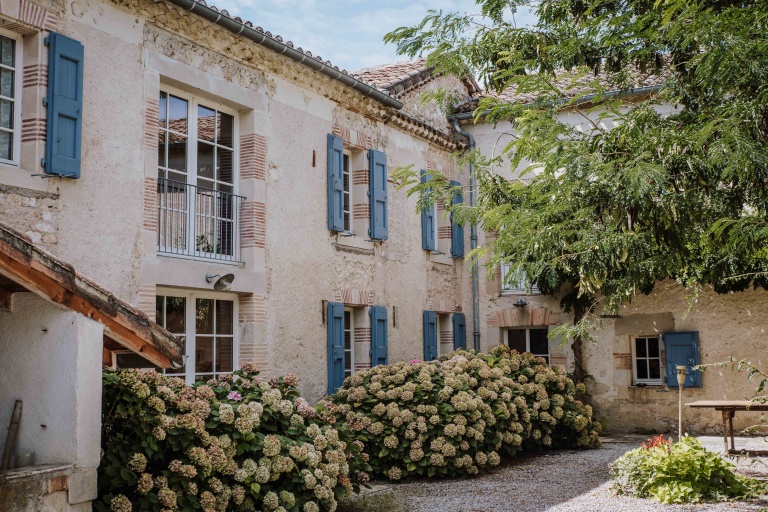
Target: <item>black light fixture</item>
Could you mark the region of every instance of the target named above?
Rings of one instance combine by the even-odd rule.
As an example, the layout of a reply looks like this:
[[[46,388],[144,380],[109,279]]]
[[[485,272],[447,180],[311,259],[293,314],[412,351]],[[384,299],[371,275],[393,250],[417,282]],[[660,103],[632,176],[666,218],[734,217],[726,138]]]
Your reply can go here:
[[[525,298],[521,298],[517,300],[513,305],[518,308],[523,308],[527,307],[528,303]]]
[[[214,290],[225,291],[230,290],[235,277],[234,274],[219,275],[215,275],[211,273],[207,273],[205,277],[206,281],[210,283],[217,279],[214,284]]]

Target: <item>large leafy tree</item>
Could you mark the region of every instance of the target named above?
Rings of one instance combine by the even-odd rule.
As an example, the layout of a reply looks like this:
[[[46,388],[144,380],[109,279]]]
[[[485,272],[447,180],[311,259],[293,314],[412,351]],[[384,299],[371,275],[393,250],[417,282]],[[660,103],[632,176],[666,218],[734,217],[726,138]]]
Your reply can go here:
[[[498,234],[491,246],[484,248],[491,268],[505,261],[544,293],[560,297],[562,308],[575,314],[573,336],[577,380],[583,379],[581,348],[593,315],[614,311],[640,293],[648,293],[661,281],[674,280],[694,290],[708,285],[721,293],[768,285],[768,2],[755,0],[477,0],[477,15],[430,11],[419,26],[399,28],[386,36],[404,55],[425,55],[439,70],[460,74],[470,72],[482,80],[489,93],[474,112],[492,123],[512,121],[512,140],[496,155],[472,155],[479,185],[477,206],[456,213]],[[660,87],[642,99],[614,93],[637,86],[638,76]],[[440,191],[439,179],[420,185],[407,170],[399,171],[405,183],[414,183],[411,192]],[[521,179],[506,180],[492,171],[503,162],[524,170]],[[538,20],[535,26],[516,27],[515,14],[520,8],[532,9]],[[499,93],[511,87],[528,98],[525,104]]]

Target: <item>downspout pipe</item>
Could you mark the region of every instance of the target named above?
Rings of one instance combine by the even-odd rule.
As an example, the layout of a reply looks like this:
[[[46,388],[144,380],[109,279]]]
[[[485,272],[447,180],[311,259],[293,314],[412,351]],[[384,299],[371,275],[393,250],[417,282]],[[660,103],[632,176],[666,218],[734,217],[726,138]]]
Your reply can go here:
[[[387,94],[341,71],[327,62],[322,61],[295,49],[263,32],[227,16],[196,0],[166,0],[185,10],[191,12],[232,32],[240,35],[279,54],[285,55],[293,60],[325,75],[387,106],[399,110],[403,108],[403,103],[393,98]]]
[[[593,94],[586,95],[573,102],[570,106],[582,105],[586,103],[590,103],[597,98],[606,99],[614,99],[655,94],[661,91],[663,84],[656,85],[617,91],[613,91],[607,92],[601,95]],[[470,111],[456,114],[451,118],[455,120],[470,120],[475,118],[474,113]],[[550,107],[556,104],[566,105],[573,100],[563,99],[556,102],[551,101],[544,104],[543,107]],[[481,113],[479,117],[484,117],[490,114],[491,110],[486,110]],[[535,103],[528,103],[521,105],[524,107],[534,107]]]
[[[480,333],[479,310],[479,278],[476,258],[472,263],[471,269],[472,285],[472,305],[473,327],[473,346],[475,351],[480,351]],[[472,134],[461,128],[459,121],[458,116],[452,116],[453,127],[456,132],[467,139],[470,152],[474,150],[476,143]],[[477,184],[474,169],[474,164],[470,161],[469,167],[470,183],[470,207],[476,206],[477,192]],[[478,241],[477,228],[477,223],[472,223],[470,233],[471,249],[476,250]]]

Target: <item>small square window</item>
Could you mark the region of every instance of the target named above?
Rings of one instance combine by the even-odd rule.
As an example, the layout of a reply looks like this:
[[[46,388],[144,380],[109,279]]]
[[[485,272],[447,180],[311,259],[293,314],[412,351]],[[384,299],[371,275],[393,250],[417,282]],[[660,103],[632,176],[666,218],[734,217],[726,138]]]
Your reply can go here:
[[[507,282],[507,276],[513,271],[512,266],[508,263],[503,263],[501,269],[501,277],[502,287],[501,289],[502,293],[519,294],[525,294],[529,293],[526,287],[526,275],[523,273],[519,279],[511,282]],[[538,287],[534,284],[532,284],[530,294],[538,294],[539,292]]]
[[[506,340],[508,347],[521,353],[525,352],[529,352],[538,357],[544,358],[549,365],[550,359],[548,333],[548,328],[514,328],[506,329]]]
[[[634,338],[632,346],[632,356],[633,384],[658,385],[662,385],[661,343],[659,336],[639,336]]]

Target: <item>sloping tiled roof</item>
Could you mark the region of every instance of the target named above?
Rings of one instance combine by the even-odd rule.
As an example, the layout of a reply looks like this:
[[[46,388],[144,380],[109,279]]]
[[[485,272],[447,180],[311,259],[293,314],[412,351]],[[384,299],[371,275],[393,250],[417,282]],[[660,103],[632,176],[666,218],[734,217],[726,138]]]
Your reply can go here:
[[[437,76],[434,72],[434,67],[428,67],[424,58],[407,61],[401,61],[353,71],[352,75],[364,82],[372,85],[378,89],[396,98]],[[479,91],[479,87],[473,79],[464,81],[470,95]]]
[[[603,72],[596,74],[589,72],[577,78],[578,74],[576,71],[561,71],[555,74],[556,78],[553,83],[562,93],[562,99],[570,99],[584,94],[588,94],[594,89],[593,85],[596,81],[607,91],[625,90],[630,94],[644,88],[660,85],[664,82],[666,75],[644,73],[634,67],[629,72],[628,82],[620,87]],[[476,99],[461,106],[457,111],[462,112],[470,112],[476,108],[479,100],[485,97],[493,97],[513,103],[533,103],[538,96],[538,92],[518,92],[516,84],[510,86],[500,93],[486,92]]]
[[[109,291],[76,271],[72,266],[37,246],[25,235],[0,222],[0,283],[6,294],[25,290],[36,294],[101,323],[104,324],[105,345],[115,345],[135,352],[152,363],[163,368],[182,364],[182,344],[176,337],[149,319],[145,313],[116,297]],[[8,292],[9,284],[13,288]]]

